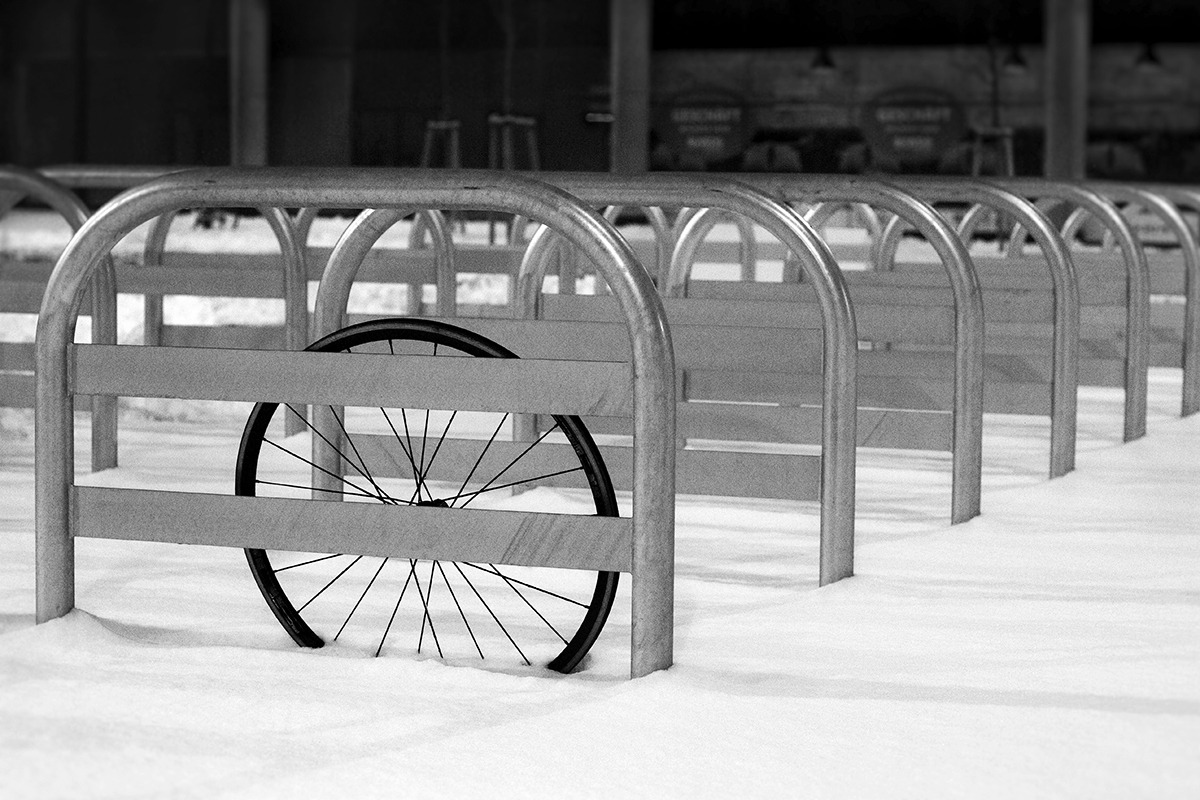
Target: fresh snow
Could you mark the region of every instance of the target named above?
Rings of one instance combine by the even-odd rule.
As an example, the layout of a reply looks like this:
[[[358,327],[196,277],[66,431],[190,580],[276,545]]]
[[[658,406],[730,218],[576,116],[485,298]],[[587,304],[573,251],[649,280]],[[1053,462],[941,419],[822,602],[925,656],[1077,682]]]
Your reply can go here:
[[[568,677],[507,664],[450,665],[397,648],[376,659],[333,648],[306,652],[295,647],[270,614],[237,550],[94,540],[77,541],[77,610],[60,620],[34,627],[32,439],[20,420],[4,429],[0,447],[0,798],[588,797],[1076,798],[1200,798],[1200,417],[1179,419],[1179,370],[1151,373],[1149,434],[1122,445],[1120,391],[1081,389],[1078,468],[1068,476],[1048,482],[1048,428],[1043,421],[989,415],[985,423],[984,515],[964,525],[948,525],[949,462],[943,454],[862,451],[859,460],[859,512],[855,578],[816,588],[817,520],[813,504],[681,497],[678,503],[675,667],[645,678],[629,680],[628,583],[584,670]],[[172,409],[128,409],[122,423],[122,467],[104,476],[86,475],[87,417],[79,415],[80,480],[228,493],[243,408]]]

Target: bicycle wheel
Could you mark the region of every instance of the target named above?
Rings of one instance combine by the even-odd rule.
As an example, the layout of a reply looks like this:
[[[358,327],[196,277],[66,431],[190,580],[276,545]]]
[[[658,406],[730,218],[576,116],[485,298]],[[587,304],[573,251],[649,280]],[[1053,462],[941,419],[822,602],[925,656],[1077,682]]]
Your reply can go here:
[[[334,431],[320,431],[305,418],[305,431],[286,440],[282,417],[299,413],[293,405],[261,402],[252,409],[243,432],[236,470],[236,494],[246,496],[328,497],[345,502],[378,502],[452,508],[496,507],[617,517],[618,509],[610,478],[596,445],[578,417],[554,415],[554,425],[531,443],[511,441],[509,413],[486,413],[394,407],[333,409]],[[245,549],[249,565],[262,595],[284,629],[303,647],[320,647],[331,641],[379,654],[404,646],[451,661],[488,659],[502,663],[544,664],[557,672],[574,671],[598,637],[612,606],[619,578],[617,572],[501,566],[493,564],[368,557],[341,553],[299,553]],[[460,357],[517,358],[516,354],[469,330],[431,320],[392,318],[351,325],[308,346],[310,351]],[[331,471],[314,464],[310,450],[314,436],[336,448],[343,465]]]

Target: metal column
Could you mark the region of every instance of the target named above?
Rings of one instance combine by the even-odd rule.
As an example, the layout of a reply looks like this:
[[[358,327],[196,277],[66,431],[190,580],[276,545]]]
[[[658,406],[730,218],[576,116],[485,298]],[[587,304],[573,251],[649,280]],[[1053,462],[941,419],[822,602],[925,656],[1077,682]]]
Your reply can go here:
[[[610,0],[611,105],[613,116],[611,132],[611,171],[617,173],[638,173],[647,171],[649,159],[650,102],[651,0]]]
[[[267,142],[269,59],[269,13],[267,0],[230,0],[230,163],[235,166],[261,166],[267,164]]]
[[[1045,110],[1046,129],[1044,177],[1077,181],[1085,177],[1085,158],[1087,123],[1088,66],[1091,29],[1091,0],[1045,0],[1046,49]]]

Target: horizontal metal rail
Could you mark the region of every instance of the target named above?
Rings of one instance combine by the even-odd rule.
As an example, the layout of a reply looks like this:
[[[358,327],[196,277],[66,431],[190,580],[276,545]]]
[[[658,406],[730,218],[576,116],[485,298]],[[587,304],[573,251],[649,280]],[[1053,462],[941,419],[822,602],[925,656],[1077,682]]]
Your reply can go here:
[[[79,522],[77,537],[259,548],[303,552],[352,552],[357,555],[449,560],[580,569],[630,571],[631,521],[625,518],[437,508],[359,503],[316,503],[300,499],[226,496],[210,494],[110,488],[72,487],[72,507]],[[471,536],[457,535],[467,528]]]

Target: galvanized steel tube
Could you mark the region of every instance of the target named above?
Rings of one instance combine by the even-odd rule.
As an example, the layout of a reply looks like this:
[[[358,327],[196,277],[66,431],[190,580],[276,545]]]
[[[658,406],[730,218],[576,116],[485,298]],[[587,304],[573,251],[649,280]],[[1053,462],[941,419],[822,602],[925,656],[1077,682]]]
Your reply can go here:
[[[727,214],[722,216],[722,221],[732,222],[738,228],[740,273],[739,280],[746,281],[753,280],[757,263],[757,243],[753,224],[738,215]],[[673,242],[677,243],[685,228],[695,215],[707,209],[686,207],[681,209],[675,219],[671,229]],[[724,175],[725,179],[736,180],[752,176],[734,175]]]
[[[164,175],[185,170],[192,167],[152,165],[108,165],[86,164],[60,164],[39,168],[38,172],[61,185],[74,189],[123,189],[132,187]]]

